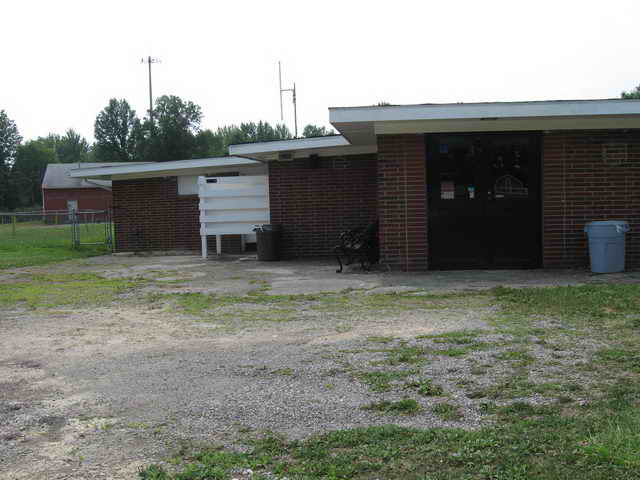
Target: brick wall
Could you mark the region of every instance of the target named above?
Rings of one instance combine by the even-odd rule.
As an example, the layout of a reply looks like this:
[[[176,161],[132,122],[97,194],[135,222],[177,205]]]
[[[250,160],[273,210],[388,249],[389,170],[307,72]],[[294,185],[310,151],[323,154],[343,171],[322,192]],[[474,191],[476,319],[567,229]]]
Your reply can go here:
[[[83,210],[104,210],[110,208],[112,203],[112,195],[111,191],[100,188],[83,188],[79,189],[43,189],[44,201],[44,208],[47,210],[67,210],[67,200],[78,200],[78,209]]]
[[[545,268],[587,267],[589,263],[587,239],[583,231],[584,225],[590,221],[607,219],[626,220],[631,224],[631,232],[627,236],[627,268],[640,268],[640,130],[628,132],[593,132],[556,132],[543,135],[543,263]]]
[[[337,157],[320,158],[314,165],[314,160],[304,159],[292,161],[270,162],[269,167],[269,187],[271,223],[283,225],[282,243],[282,254],[284,258],[323,256],[331,255],[339,235],[343,231],[368,224],[376,219],[376,154],[350,156],[345,158]]]
[[[382,135],[378,137],[378,204],[380,224],[380,244],[381,262],[393,269],[400,269],[404,271],[423,271],[428,269],[427,246],[426,156],[424,135]]]
[[[199,200],[197,195],[178,195],[177,177],[113,181],[113,216],[117,251],[185,250],[195,252],[201,252],[199,213]],[[241,253],[240,235],[224,235],[222,245],[222,253]],[[209,236],[208,241],[210,252],[214,253],[216,247],[215,236]]]

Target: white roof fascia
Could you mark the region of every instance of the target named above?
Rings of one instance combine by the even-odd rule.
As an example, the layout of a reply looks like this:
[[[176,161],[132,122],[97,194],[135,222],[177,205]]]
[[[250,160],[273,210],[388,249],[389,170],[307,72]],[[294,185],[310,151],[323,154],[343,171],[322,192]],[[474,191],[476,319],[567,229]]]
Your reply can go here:
[[[504,118],[597,116],[604,115],[608,116],[640,114],[640,100],[612,99],[603,100],[573,100],[517,102],[474,103],[413,105],[401,106],[359,107],[338,107],[330,108],[330,123],[337,124],[360,122],[372,122],[426,120],[485,119]]]
[[[228,157],[221,157],[201,159],[146,163],[142,164],[80,169],[74,169],[70,171],[70,176],[74,178],[93,178],[110,177],[113,175],[126,175],[130,178],[135,178],[134,174],[141,174],[166,173],[170,175],[172,171],[183,171],[193,169],[216,167],[236,166],[259,165],[259,162],[244,158],[230,156]]]
[[[230,145],[229,154],[241,156],[248,156],[265,153],[271,153],[298,150],[303,150],[325,148],[347,146],[351,145],[349,141],[341,135],[323,137],[315,137],[307,138],[264,142]]]

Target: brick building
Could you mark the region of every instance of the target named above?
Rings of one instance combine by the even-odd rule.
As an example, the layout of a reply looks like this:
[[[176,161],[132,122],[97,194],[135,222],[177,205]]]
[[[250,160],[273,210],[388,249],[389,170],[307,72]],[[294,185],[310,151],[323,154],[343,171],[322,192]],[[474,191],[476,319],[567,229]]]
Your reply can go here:
[[[448,268],[585,268],[589,261],[584,225],[592,220],[613,219],[629,221],[632,230],[627,236],[627,267],[640,269],[640,100],[603,100],[518,102],[330,108],[330,121],[341,135],[230,146],[231,159],[210,159],[212,163],[196,166],[195,161],[172,162],[161,172],[115,173],[111,168],[79,173],[78,177],[112,179],[118,250],[183,249],[198,251],[198,196],[181,188],[187,175],[195,185],[195,176],[205,173],[243,175],[242,169],[268,175],[268,201],[271,223],[282,225],[284,258],[329,256],[340,232],[378,220],[381,262],[392,269],[411,271]],[[226,251],[237,251],[237,237],[228,237]]]
[[[134,164],[118,164],[102,167],[76,169],[71,172],[71,177],[110,182],[113,196],[112,209],[115,237],[115,250],[121,252],[166,251],[182,251],[199,252],[201,248],[201,215],[197,181],[198,176],[218,177],[260,175],[266,175],[266,167],[259,162],[242,158],[225,157],[217,158]],[[247,245],[255,243],[255,235],[221,235],[222,253],[241,253]],[[207,239],[209,247],[215,249],[216,236],[212,236]]]
[[[393,269],[412,271],[445,268],[548,268],[587,267],[588,249],[583,227],[590,221],[607,219],[626,220],[632,226],[627,238],[627,268],[640,268],[640,101],[613,99],[607,100],[517,102],[330,108],[330,122],[342,135],[314,141],[302,140],[231,146],[231,153],[263,161],[269,164],[271,221],[284,227],[284,251],[288,256],[307,257],[329,254],[338,232],[378,219],[381,262]]]

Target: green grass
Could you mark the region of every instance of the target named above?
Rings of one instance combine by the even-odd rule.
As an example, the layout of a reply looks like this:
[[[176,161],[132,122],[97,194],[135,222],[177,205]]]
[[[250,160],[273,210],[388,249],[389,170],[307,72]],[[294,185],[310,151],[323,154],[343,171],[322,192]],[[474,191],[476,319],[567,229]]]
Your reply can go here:
[[[140,285],[142,281],[127,279],[107,279],[94,274],[84,273],[86,274],[62,274],[26,275],[11,283],[0,283],[0,307],[11,307],[21,305],[31,309],[48,308],[63,306],[105,304],[114,300],[116,296]]]
[[[179,471],[173,475],[157,464],[140,471],[139,479],[148,480],[178,480],[229,479],[233,477],[232,471],[248,468],[254,470],[254,479],[279,478],[318,480],[334,479],[445,480],[463,479],[474,480],[524,480],[528,479],[561,480],[578,478],[586,480],[625,480],[638,479],[640,470],[640,385],[629,383],[618,387],[599,403],[579,408],[575,415],[566,415],[560,406],[537,406],[521,403],[499,408],[491,407],[499,419],[498,424],[471,431],[450,428],[419,430],[390,425],[335,431],[301,441],[289,441],[269,434],[250,441],[252,448],[243,453],[217,448],[184,450],[170,460]],[[456,407],[439,407],[449,415]],[[388,403],[377,408],[384,410],[391,408]]]
[[[433,412],[437,415],[442,419],[446,421],[454,421],[459,420],[464,416],[459,412],[459,408],[454,405],[447,403],[438,403],[432,408]]]
[[[444,391],[442,387],[438,385],[433,384],[431,380],[427,379],[424,379],[411,382],[407,382],[404,386],[404,388],[414,390],[421,395],[426,396],[444,396]]]
[[[519,289],[499,287],[493,290],[493,294],[510,314],[550,316],[561,319],[582,319],[599,320],[638,312],[640,308],[640,284],[594,284],[592,285],[540,288],[529,288]]]
[[[362,410],[369,410],[389,414],[412,415],[416,414],[422,410],[422,408],[415,399],[405,398],[398,401],[385,401],[373,402],[362,407]]]
[[[384,392],[392,390],[394,387],[393,381],[400,380],[418,373],[418,370],[412,369],[413,370],[390,371],[378,371],[362,372],[355,374],[356,378],[369,387],[372,392]]]
[[[82,246],[78,249],[73,249],[71,245],[71,229],[70,225],[54,226],[30,223],[17,223],[14,237],[11,224],[0,225],[0,270],[10,268],[40,265],[78,258],[84,258],[108,253],[106,246]],[[96,242],[103,239],[104,226],[100,224],[81,225],[82,242]]]

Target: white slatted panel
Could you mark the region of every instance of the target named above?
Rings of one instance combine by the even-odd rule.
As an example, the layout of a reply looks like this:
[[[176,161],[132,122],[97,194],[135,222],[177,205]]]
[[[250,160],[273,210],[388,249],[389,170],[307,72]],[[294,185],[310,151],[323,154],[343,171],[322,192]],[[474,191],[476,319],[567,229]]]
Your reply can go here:
[[[200,232],[203,239],[203,256],[206,256],[206,235],[214,235],[241,234],[246,235],[253,234],[254,225],[270,223],[270,218],[268,192],[268,177],[264,175],[258,176],[218,177],[198,177],[198,183],[200,218],[201,228]]]

